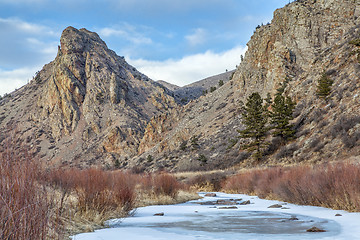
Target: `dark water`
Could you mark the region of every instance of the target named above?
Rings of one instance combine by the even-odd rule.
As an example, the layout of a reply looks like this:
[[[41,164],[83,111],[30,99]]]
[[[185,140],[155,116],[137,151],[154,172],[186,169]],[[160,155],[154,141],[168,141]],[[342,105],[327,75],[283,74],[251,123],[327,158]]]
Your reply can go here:
[[[290,214],[258,211],[245,211],[227,212],[223,212],[219,211],[215,213],[199,214],[196,215],[192,214],[187,216],[188,220],[184,221],[163,223],[156,223],[146,224],[142,227],[174,229],[175,228],[191,231],[215,232],[232,233],[242,233],[265,234],[302,234],[306,233],[306,230],[314,226],[324,229],[328,229],[332,234],[336,234],[340,231],[340,227],[336,222],[317,218],[313,218],[298,215],[296,216]]]

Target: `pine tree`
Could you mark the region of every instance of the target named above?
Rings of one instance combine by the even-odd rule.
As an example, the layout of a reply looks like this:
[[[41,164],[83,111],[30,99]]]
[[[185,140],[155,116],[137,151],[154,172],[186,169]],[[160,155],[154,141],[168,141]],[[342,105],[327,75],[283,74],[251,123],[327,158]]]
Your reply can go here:
[[[274,131],[272,134],[274,136],[279,136],[285,141],[292,138],[294,136],[295,132],[293,128],[293,124],[290,124],[290,122],[293,118],[293,112],[295,105],[295,104],[291,99],[291,98],[286,96],[286,97],[282,95],[276,95],[274,102],[271,107],[272,111],[270,115],[270,123],[273,127]]]
[[[331,87],[333,83],[333,80],[332,80],[327,76],[325,72],[324,71],[322,75],[319,79],[318,82],[317,89],[316,93],[320,98],[327,99],[327,98],[331,91]]]
[[[266,136],[269,130],[267,126],[268,120],[268,112],[266,106],[263,105],[263,100],[260,95],[260,94],[256,92],[249,96],[245,105],[242,109],[242,122],[245,126],[245,130],[237,130],[240,134],[239,138],[251,138],[250,143],[243,146],[243,148],[251,152],[255,152],[253,156],[255,160],[260,160],[263,154],[263,150],[267,144],[265,141]]]
[[[290,121],[293,120],[293,113],[296,103],[289,97],[283,95],[287,84],[287,80],[282,83],[280,88],[278,89],[273,102],[271,105],[270,120],[271,125],[274,130],[272,134],[275,137],[280,137],[284,142],[294,137],[295,132],[293,124],[290,124]]]

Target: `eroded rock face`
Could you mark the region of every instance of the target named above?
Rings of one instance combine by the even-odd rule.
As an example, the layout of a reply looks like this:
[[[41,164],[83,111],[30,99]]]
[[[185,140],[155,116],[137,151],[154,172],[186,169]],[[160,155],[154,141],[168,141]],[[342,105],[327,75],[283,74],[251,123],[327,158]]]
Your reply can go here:
[[[242,90],[243,89],[245,96],[254,91],[259,91],[265,96],[267,92],[273,93],[279,81],[283,81],[286,77],[294,78],[298,77],[301,73],[306,72],[312,69],[314,61],[318,58],[325,49],[330,48],[335,44],[341,42],[347,32],[359,22],[359,1],[324,0],[320,1],[300,0],[287,5],[283,8],[279,9],[274,12],[274,16],[270,24],[257,28],[247,45],[249,46],[244,61],[238,69],[234,77]]]
[[[58,53],[54,61],[45,67],[27,87],[36,89],[33,96],[36,102],[28,108],[29,117],[34,125],[34,129],[41,126],[45,127],[47,138],[36,140],[39,145],[44,145],[39,152],[42,158],[56,159],[55,162],[60,163],[80,165],[94,164],[101,165],[107,164],[112,165],[111,161],[117,158],[125,159],[136,155],[148,121],[154,116],[178,106],[175,99],[170,95],[170,91],[147,77],[128,64],[107,47],[97,34],[84,29],[79,30],[69,26],[62,32]],[[22,95],[27,94],[27,90],[23,89]],[[48,145],[54,146],[48,151]]]
[[[359,148],[354,147],[360,144],[359,118],[360,106],[359,97],[360,93],[359,66],[355,46],[348,43],[353,39],[360,38],[360,1],[327,0],[317,1],[300,0],[287,5],[283,8],[275,11],[273,19],[270,24],[258,27],[248,43],[248,50],[243,61],[236,70],[232,80],[214,92],[191,102],[179,112],[178,121],[164,119],[151,123],[145,134],[146,144],[153,147],[147,149],[142,158],[148,155],[159,156],[156,165],[176,170],[188,170],[225,167],[242,164],[248,155],[241,150],[241,141],[236,143],[237,129],[241,129],[240,106],[252,92],[259,92],[265,98],[268,92],[273,95],[285,79],[289,79],[288,87],[284,91],[298,103],[294,123],[297,129],[297,139],[288,146],[269,150],[265,164],[272,164],[308,161],[313,162],[346,158],[359,155]],[[324,71],[334,80],[331,102],[321,101],[316,95],[317,80]],[[159,138],[157,132],[163,132],[161,126],[167,125],[167,121],[177,126]],[[352,122],[343,134],[336,134],[337,126],[344,122]],[[192,148],[191,140],[195,136],[198,140],[198,148]],[[207,160],[205,164],[199,160],[202,154]],[[152,138],[160,142],[150,143]]]

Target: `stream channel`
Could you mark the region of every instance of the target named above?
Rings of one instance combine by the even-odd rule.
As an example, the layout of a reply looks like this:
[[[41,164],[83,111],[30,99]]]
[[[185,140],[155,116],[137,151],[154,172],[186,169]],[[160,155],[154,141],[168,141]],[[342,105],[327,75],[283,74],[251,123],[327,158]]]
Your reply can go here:
[[[216,193],[216,197],[205,197],[201,199],[182,204],[144,207],[136,210],[134,216],[123,219],[114,219],[107,222],[110,227],[90,233],[85,233],[73,236],[73,240],[98,240],[102,239],[111,240],[124,239],[135,240],[139,239],[146,240],[158,239],[183,240],[191,239],[208,240],[222,239],[226,240],[241,239],[338,239],[336,236],[340,234],[341,230],[340,224],[333,220],[314,216],[309,216],[307,207],[294,205],[276,201],[264,200],[249,195]],[[312,226],[325,231],[323,232],[307,232]],[[320,215],[323,208],[309,207],[314,209],[311,212],[318,211]],[[205,196],[205,193],[200,193],[201,196]]]

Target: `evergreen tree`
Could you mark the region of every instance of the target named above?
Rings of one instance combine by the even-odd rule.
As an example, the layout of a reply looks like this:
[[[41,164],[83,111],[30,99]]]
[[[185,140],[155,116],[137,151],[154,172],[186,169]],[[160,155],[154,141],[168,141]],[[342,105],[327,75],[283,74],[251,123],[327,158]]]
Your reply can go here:
[[[271,134],[275,137],[278,136],[284,141],[291,139],[294,136],[295,132],[293,124],[290,124],[290,121],[293,120],[293,113],[296,103],[289,97],[283,95],[287,84],[288,80],[284,80],[286,81],[281,84],[281,87],[277,91],[274,101],[271,105],[270,119],[270,123],[275,131]]]
[[[259,160],[262,158],[263,150],[267,144],[265,141],[266,136],[269,130],[270,129],[266,126],[268,122],[268,112],[267,108],[263,104],[263,100],[260,95],[260,94],[256,92],[249,96],[245,105],[242,109],[242,122],[245,126],[245,130],[237,130],[240,134],[239,138],[251,138],[250,143],[243,146],[243,147],[250,152],[254,152],[253,155],[254,159]]]
[[[318,82],[317,89],[316,93],[320,98],[327,99],[327,98],[331,91],[331,87],[333,83],[333,80],[332,80],[327,76],[325,72],[324,71],[322,75],[319,79]]]
[[[293,128],[293,124],[290,124],[290,122],[293,118],[293,112],[295,105],[295,104],[291,99],[290,97],[281,95],[276,95],[274,102],[271,107],[272,111],[270,115],[270,123],[273,127],[274,131],[272,136],[279,136],[285,141],[292,138],[294,136],[295,132]]]
[[[218,84],[219,86],[220,87],[224,85],[224,81],[223,80],[219,80]]]

